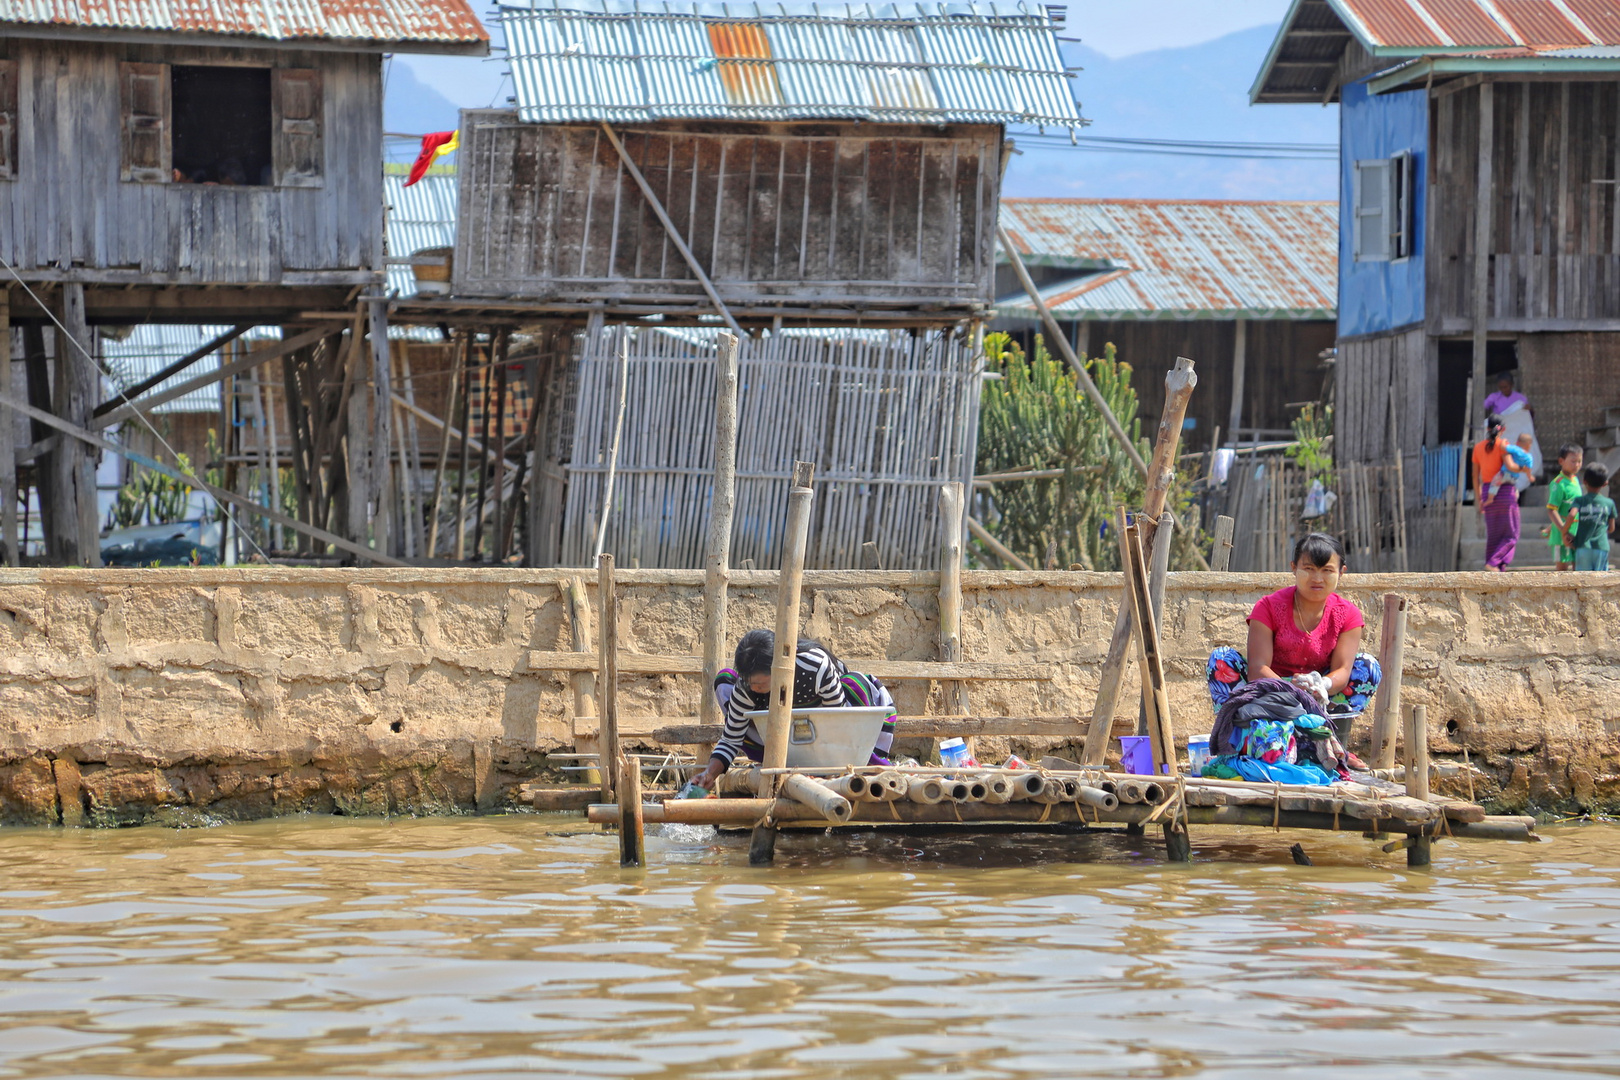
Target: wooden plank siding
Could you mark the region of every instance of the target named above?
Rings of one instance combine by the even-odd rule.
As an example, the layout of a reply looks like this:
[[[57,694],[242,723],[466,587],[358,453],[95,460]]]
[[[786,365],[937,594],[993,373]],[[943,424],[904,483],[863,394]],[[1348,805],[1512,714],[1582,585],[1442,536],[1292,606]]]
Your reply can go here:
[[[1620,176],[1620,82],[1498,81],[1494,89],[1493,211],[1488,326],[1492,331],[1620,330],[1620,187],[1613,182]],[[1427,292],[1429,330],[1442,334],[1467,333],[1472,327],[1473,262],[1479,91],[1471,89],[1436,96],[1432,104],[1431,226]]]
[[[0,57],[17,62],[19,99],[16,176],[0,179],[0,250],[25,278],[130,284],[333,284],[364,281],[382,262],[381,61],[377,55],[323,51],[230,49],[15,38],[0,40]],[[298,187],[214,186],[121,180],[120,70],[123,63],[255,65],[318,70],[322,88],[323,174],[316,185],[305,176]]]
[[[1001,132],[993,126],[916,127],[838,124],[669,124],[620,128],[623,143],[725,301],[738,307],[845,307],[927,312],[935,319],[981,310],[992,294],[994,221],[999,191]],[[457,295],[518,297],[554,303],[705,305],[704,292],[598,126],[524,124],[508,112],[471,111],[463,114],[462,211],[452,291]]]
[[[1438,363],[1433,340],[1420,328],[1401,333],[1340,342],[1336,362],[1334,457],[1341,463],[1390,463],[1389,424],[1391,401],[1394,397],[1398,443],[1404,457],[1408,504],[1413,506],[1421,492],[1420,447],[1438,443],[1434,433],[1438,422],[1437,384],[1434,378]]]

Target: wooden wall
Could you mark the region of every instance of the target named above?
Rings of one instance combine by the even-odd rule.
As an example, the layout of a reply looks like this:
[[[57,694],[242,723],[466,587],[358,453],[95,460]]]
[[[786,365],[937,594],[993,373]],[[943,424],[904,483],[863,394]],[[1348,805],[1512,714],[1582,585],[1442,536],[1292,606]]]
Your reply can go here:
[[[1613,182],[1620,176],[1620,82],[1508,81],[1494,83],[1490,329],[1509,331],[1620,329],[1620,187]],[[1438,93],[1432,105],[1431,225],[1428,265],[1429,322],[1432,333],[1461,333],[1471,329],[1480,88]]]
[[[1584,443],[1585,430],[1601,426],[1605,407],[1620,406],[1620,335],[1599,333],[1526,334],[1518,340],[1520,387],[1534,408],[1538,439],[1549,463],[1562,442]]]
[[[77,280],[139,283],[308,284],[332,282],[331,271],[347,271],[343,280],[361,281],[363,268],[380,268],[382,252],[381,63],[379,55],[312,51],[228,49],[0,38],[0,58],[17,61],[17,169],[14,178],[0,180],[0,252],[28,278],[64,277],[66,267]],[[317,186],[259,187],[137,182],[120,180],[120,63],[243,64],[316,69],[322,74],[324,174]]]
[[[1000,128],[992,126],[921,127],[841,124],[670,124],[621,128],[622,142],[727,303],[742,309],[845,312],[876,307],[940,320],[987,306],[991,297],[995,222],[1001,162]],[[538,300],[642,307],[707,305],[703,291],[599,126],[521,124],[511,112],[464,112],[459,231],[452,290],[459,295],[524,297]]]
[[[1334,450],[1337,463],[1391,463],[1389,422],[1392,398],[1397,423],[1396,438],[1405,459],[1405,477],[1410,505],[1421,491],[1421,446],[1435,444],[1434,432],[1437,421],[1437,361],[1432,340],[1422,329],[1407,332],[1339,343],[1336,367]]]

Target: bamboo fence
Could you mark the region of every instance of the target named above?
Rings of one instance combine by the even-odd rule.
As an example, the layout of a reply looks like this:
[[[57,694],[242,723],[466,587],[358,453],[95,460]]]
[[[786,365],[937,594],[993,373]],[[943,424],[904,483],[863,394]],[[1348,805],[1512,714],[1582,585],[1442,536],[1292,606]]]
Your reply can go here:
[[[971,480],[978,380],[968,339],[942,333],[846,331],[835,334],[786,331],[742,338],[738,359],[740,388],[733,561],[765,569],[780,566],[783,517],[794,459],[817,461],[817,494],[806,565],[813,568],[859,568],[864,544],[873,542],[884,565],[932,568],[939,562],[938,493],[941,482]],[[562,565],[589,564],[600,514],[617,399],[617,349],[621,334],[630,334],[627,411],[606,532],[606,546],[628,567],[701,568],[714,469],[715,338],[707,332],[604,327],[584,335],[573,369],[572,436],[558,463],[564,482],[559,560]]]

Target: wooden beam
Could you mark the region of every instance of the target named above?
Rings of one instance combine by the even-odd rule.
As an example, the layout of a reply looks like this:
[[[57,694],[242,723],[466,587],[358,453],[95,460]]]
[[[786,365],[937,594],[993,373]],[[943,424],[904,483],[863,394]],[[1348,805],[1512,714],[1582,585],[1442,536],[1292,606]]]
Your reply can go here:
[[[773,657],[763,760],[765,768],[785,768],[793,704],[802,585],[813,498],[814,464],[796,460],[787,511],[787,519],[781,554],[782,562],[776,608]],[[773,790],[764,790],[761,795],[773,794]]]
[[[1488,394],[1486,369],[1488,321],[1490,307],[1489,278],[1493,215],[1494,99],[1492,84],[1487,82],[1479,86],[1479,105],[1473,272],[1472,389],[1467,405],[1470,415],[1468,445],[1484,437],[1483,401]]]
[[[1045,681],[1052,679],[1053,667],[1044,663],[943,662],[874,659],[845,659],[850,667],[886,680]],[[704,670],[703,656],[699,655],[666,655],[625,652],[619,658],[619,670],[624,674],[647,675],[701,675]],[[591,661],[572,652],[534,650],[527,654],[527,670],[569,672],[594,669]]]
[[[1070,738],[1090,720],[1086,717],[1040,717],[1034,718],[949,716],[901,718],[895,720],[895,737],[1037,737]],[[652,728],[646,737],[661,745],[712,745],[722,735],[722,726],[716,724],[686,723]],[[636,718],[624,718],[622,735],[643,730],[645,725],[638,723]]]
[[[996,556],[1017,570],[1030,572],[1034,569],[1024,560],[1015,554],[995,537],[976,519],[967,515],[966,520],[968,532],[987,547]]]
[[[250,353],[244,358],[188,380],[176,386],[119,404],[110,411],[94,417],[88,426],[92,430],[102,430],[136,416],[140,413],[198,390],[212,386],[230,376],[249,371],[262,364],[287,355],[297,350],[314,344],[331,333],[330,328],[320,327],[303,332],[291,338],[271,343]]]
[[[12,397],[0,398],[0,404],[16,410],[81,442],[121,456],[150,470],[192,486],[218,500],[235,506],[333,546],[382,565],[403,566],[407,564],[295,519],[236,494],[216,487],[197,477],[185,473],[67,422],[46,411],[36,409]]]
[[[1239,317],[1235,322],[1234,336],[1233,369],[1231,383],[1231,398],[1229,412],[1228,432],[1235,441],[1243,417],[1246,371],[1247,320]]]
[[[601,767],[601,788],[604,800],[608,800],[618,788],[617,766],[620,762],[621,749],[618,729],[617,684],[619,671],[617,630],[618,600],[614,575],[614,560],[612,554],[602,554],[598,559],[598,598],[601,611],[596,661],[597,689],[601,711],[598,758]]]
[[[638,186],[673,243],[697,278],[712,304],[733,333],[741,338],[743,331],[718,293],[707,273],[699,263],[663,207],[662,203],[624,147],[618,136],[609,124],[603,122],[601,126],[628,171]]]
[[[228,344],[252,329],[251,323],[237,326],[165,367],[158,372],[124,390],[120,396],[104,401],[94,409],[93,415],[98,417],[124,404],[126,400],[133,400],[154,387],[185,370],[200,360]]]
[[[739,338],[733,333],[718,334],[715,385],[714,479],[705,556],[705,576],[703,598],[703,684],[700,688],[700,716],[704,724],[715,724],[719,718],[719,703],[714,693],[714,682],[724,661],[727,629],[730,545],[736,501],[736,456],[738,432],[738,358]]]

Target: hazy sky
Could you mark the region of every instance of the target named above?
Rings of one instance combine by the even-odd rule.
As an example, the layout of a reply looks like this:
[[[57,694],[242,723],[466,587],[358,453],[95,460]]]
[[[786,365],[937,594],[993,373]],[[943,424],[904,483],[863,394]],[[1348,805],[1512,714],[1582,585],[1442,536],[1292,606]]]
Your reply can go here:
[[[1085,45],[1113,58],[1156,49],[1196,44],[1257,25],[1275,25],[1281,22],[1290,0],[1069,0],[1066,36],[1079,37]]]
[[[1087,46],[1113,58],[1158,49],[1196,44],[1257,25],[1280,23],[1290,0],[1069,0],[1066,37],[1079,37]],[[455,57],[397,56],[395,62],[409,66],[419,79],[461,107],[485,107],[504,104],[502,82],[503,58],[498,55],[484,61]]]

